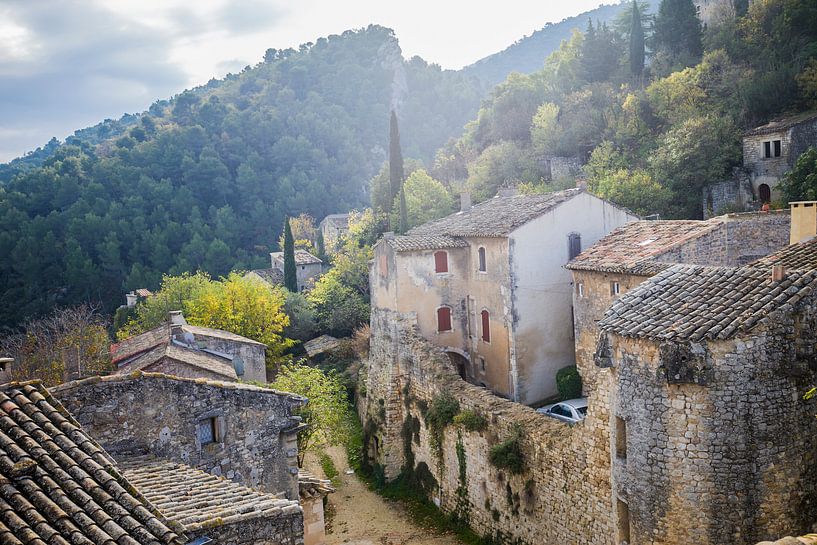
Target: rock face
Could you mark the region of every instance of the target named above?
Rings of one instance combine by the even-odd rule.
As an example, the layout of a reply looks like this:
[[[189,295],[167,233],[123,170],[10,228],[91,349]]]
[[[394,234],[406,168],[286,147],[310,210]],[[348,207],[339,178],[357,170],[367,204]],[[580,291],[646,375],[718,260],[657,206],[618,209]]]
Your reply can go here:
[[[817,310],[812,297],[802,298],[795,308],[785,307],[739,337],[690,343],[626,337],[610,332],[599,346],[601,365],[593,364],[588,417],[573,427],[540,415],[531,409],[497,397],[460,379],[443,353],[420,337],[413,315],[374,309],[366,394],[360,405],[368,454],[390,479],[406,473],[445,510],[468,522],[475,531],[506,543],[547,544],[747,544],[805,530],[817,517],[816,408],[800,398],[812,378]],[[441,428],[430,427],[426,419],[440,398],[454,397],[461,415],[475,413],[485,419],[480,429],[454,423]],[[491,462],[491,447],[515,438],[525,463],[519,474]]]
[[[295,500],[299,498],[297,459],[297,430],[301,422],[292,415],[293,409],[304,402],[303,398],[290,394],[248,385],[176,378],[154,373],[136,373],[101,378],[96,377],[58,386],[52,391],[83,426],[104,448],[115,455],[149,454],[183,463],[246,486]]]

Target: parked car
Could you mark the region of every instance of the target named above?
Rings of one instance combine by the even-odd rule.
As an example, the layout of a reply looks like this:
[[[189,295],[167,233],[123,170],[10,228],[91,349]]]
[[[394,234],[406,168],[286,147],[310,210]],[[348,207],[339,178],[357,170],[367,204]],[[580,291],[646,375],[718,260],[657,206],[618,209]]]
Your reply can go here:
[[[584,419],[587,413],[587,398],[578,398],[560,402],[555,404],[547,405],[537,409],[538,413],[569,423],[576,423]]]

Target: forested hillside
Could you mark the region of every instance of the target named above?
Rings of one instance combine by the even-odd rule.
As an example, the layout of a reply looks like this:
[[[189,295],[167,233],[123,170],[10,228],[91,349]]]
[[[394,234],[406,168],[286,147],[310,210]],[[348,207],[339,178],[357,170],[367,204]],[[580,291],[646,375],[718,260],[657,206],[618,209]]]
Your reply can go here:
[[[768,0],[751,3],[737,1],[738,13],[702,28],[691,0],[664,0],[655,18],[643,16],[648,7],[642,3],[635,18],[630,4],[626,18],[615,25],[588,24],[548,58],[543,69],[528,75],[514,74],[494,89],[462,138],[448,144],[438,155],[432,175],[450,187],[469,187],[478,200],[493,196],[500,184],[522,184],[527,191],[546,191],[576,182],[570,177],[551,179],[549,158],[565,157],[588,163],[583,170],[592,191],[645,215],[657,213],[670,218],[696,218],[702,215],[701,198],[703,185],[727,179],[741,159],[740,136],[744,129],[760,124],[779,114],[817,108],[817,4],[811,0]]]
[[[627,6],[627,2],[606,5],[601,5],[595,9],[563,20],[557,23],[551,23],[512,44],[502,51],[484,58],[464,68],[464,72],[476,76],[493,86],[502,82],[512,71],[527,74],[541,70],[545,58],[559,49],[562,41],[569,40],[574,29],[585,27],[590,19],[599,24],[613,24]],[[660,0],[650,0],[646,4],[649,13],[655,13]]]
[[[417,59],[404,61],[392,30],[376,26],[302,45],[299,50],[267,51],[264,63],[158,103],[136,118],[104,123],[80,132],[66,146],[53,143],[27,162],[6,168],[8,180],[0,186],[0,303],[4,310],[0,325],[16,325],[24,317],[37,316],[55,306],[102,300],[108,310],[119,303],[124,289],[159,286],[162,274],[202,270],[219,277],[233,269],[269,266],[268,252],[276,249],[285,216],[305,212],[321,219],[326,214],[366,205],[368,182],[386,159],[390,111],[394,105],[399,113],[405,155],[428,161],[446,140],[461,133],[463,125],[476,114],[483,91],[476,80]],[[12,178],[8,168],[21,170]]]

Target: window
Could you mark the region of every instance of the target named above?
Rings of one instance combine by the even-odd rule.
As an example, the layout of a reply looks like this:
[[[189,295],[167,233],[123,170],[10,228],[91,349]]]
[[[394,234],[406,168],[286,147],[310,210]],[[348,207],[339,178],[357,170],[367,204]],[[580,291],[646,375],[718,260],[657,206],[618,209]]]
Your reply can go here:
[[[582,298],[584,296],[583,283],[582,284],[581,282],[576,284],[576,292],[578,296],[578,297]]]
[[[627,455],[626,423],[626,422],[623,418],[616,416],[615,419],[616,423],[615,430],[616,435],[615,439],[616,449],[616,456],[622,459],[626,459]]]
[[[766,184],[761,184],[758,188],[759,198],[762,203],[769,203],[771,200],[771,193],[770,186]]]
[[[568,260],[572,260],[581,253],[581,235],[577,233],[572,233],[568,235],[568,245],[569,255]]]
[[[448,263],[447,252],[443,251],[439,251],[434,253],[435,266],[435,273],[448,273]]]
[[[205,445],[217,442],[216,418],[215,417],[209,418],[199,421],[197,433],[200,445]]]
[[[451,331],[452,328],[451,323],[451,308],[443,306],[437,309],[438,332]]]
[[[773,156],[776,157],[780,157],[781,155],[782,149],[781,140],[777,140],[773,141]]]
[[[485,342],[490,342],[490,313],[486,310],[481,311],[482,331],[482,340]]]
[[[484,247],[480,247],[478,250],[479,270],[481,272],[487,272],[486,257],[486,251]]]
[[[484,358],[483,357],[479,357],[481,371],[484,372],[486,371],[486,362]]]
[[[612,282],[611,281],[610,287],[611,285],[611,295],[614,296],[618,296],[620,293],[620,283],[616,281]]]
[[[772,156],[771,145],[771,141],[767,141],[763,143],[763,154],[764,158],[769,158]]]
[[[629,544],[631,539],[630,522],[630,518],[628,504],[621,499],[617,499],[618,538],[617,543],[619,545]]]

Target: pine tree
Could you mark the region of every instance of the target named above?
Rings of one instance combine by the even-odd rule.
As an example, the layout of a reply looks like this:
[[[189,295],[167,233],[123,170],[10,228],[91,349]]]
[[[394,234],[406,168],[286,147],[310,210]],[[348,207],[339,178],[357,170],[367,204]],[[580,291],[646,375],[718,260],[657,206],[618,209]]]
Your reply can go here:
[[[637,3],[633,0],[632,9],[632,20],[629,39],[630,51],[630,65],[631,73],[634,78],[640,78],[644,71],[645,55],[645,38],[644,31],[641,20],[641,15]]]
[[[668,55],[670,66],[675,67],[679,65],[690,66],[700,60],[703,52],[701,23],[692,0],[662,0],[655,20],[654,45],[655,52],[662,52]]]
[[[283,250],[284,258],[284,285],[286,289],[293,293],[298,292],[297,275],[297,269],[295,259],[294,240],[288,217],[285,219],[284,234],[284,246]]]
[[[394,206],[394,199],[397,198],[402,188],[404,177],[404,168],[400,142],[400,138],[396,113],[393,109],[391,112],[390,125],[389,158],[389,180],[390,184],[389,205],[387,212]]]

